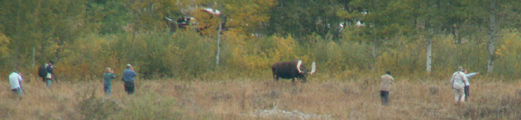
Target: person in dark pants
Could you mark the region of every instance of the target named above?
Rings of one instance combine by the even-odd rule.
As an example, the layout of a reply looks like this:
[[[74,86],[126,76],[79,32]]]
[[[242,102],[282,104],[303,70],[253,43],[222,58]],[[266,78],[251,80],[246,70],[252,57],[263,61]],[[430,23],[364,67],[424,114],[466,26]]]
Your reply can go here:
[[[468,99],[469,95],[469,89],[470,85],[469,82],[469,78],[475,75],[479,75],[479,72],[469,73],[467,73],[467,70],[464,70],[465,76],[467,79],[467,81],[465,81],[465,85],[464,89],[465,95],[465,101],[466,101],[470,100]]]
[[[138,75],[137,74],[132,67],[131,64],[127,64],[127,69],[124,70],[123,75],[124,86],[125,90],[129,95],[134,94],[135,86],[134,81],[135,81],[134,77]]]
[[[388,105],[389,97],[389,93],[391,89],[391,85],[394,80],[395,79],[391,76],[391,72],[389,71],[387,71],[386,74],[381,76],[380,94],[382,100],[382,104],[384,105]]]

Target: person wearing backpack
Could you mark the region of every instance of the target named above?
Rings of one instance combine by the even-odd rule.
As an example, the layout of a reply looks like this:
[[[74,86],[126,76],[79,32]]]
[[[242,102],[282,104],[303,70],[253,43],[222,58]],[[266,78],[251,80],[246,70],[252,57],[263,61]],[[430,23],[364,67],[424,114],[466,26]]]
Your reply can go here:
[[[47,75],[46,66],[49,64],[45,63],[44,65],[39,67],[38,70],[38,76],[43,79],[41,80],[44,82],[46,82],[46,78],[45,78]]]
[[[455,99],[456,104],[463,103],[464,103],[465,99],[465,95],[464,90],[465,82],[468,81],[466,75],[465,77],[465,73],[463,71],[463,67],[461,66],[459,66],[457,71],[452,75],[451,82],[452,88],[454,89]]]
[[[49,87],[51,86],[51,80],[54,78],[57,83],[57,78],[56,80],[55,75],[53,71],[56,67],[52,65],[55,63],[52,61],[50,61],[43,66],[45,66],[45,70],[40,70],[39,73],[40,77],[42,77],[48,88]],[[46,72],[41,72],[44,71]],[[43,74],[44,73],[46,74]]]

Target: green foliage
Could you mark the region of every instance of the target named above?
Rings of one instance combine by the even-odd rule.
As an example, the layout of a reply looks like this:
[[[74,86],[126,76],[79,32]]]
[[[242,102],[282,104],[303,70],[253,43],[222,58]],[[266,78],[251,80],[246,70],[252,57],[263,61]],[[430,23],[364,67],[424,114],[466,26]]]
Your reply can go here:
[[[303,1],[287,0],[278,0],[278,5],[271,8],[270,11],[270,16],[269,25],[267,29],[267,33],[271,35],[276,34],[283,34],[281,35],[291,34],[299,38],[314,33],[324,37],[330,35],[338,37],[340,33],[339,23],[343,21],[336,13],[347,6],[340,6],[339,1],[334,0],[320,1],[307,0]]]
[[[171,53],[175,55],[173,59],[176,63],[171,66],[172,69],[174,69],[173,73],[179,73],[180,76],[184,75],[197,76],[201,75],[212,70],[214,70],[215,66],[214,62],[215,62],[215,40],[210,39],[199,36],[196,32],[192,31],[184,31],[176,34],[174,40],[175,42],[169,48]]]

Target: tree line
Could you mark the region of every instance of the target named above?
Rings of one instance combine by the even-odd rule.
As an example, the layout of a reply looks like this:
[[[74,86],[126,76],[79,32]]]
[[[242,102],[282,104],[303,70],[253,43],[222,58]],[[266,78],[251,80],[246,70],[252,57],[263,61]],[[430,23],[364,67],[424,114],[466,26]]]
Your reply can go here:
[[[342,74],[346,77],[358,76],[362,73],[379,73],[386,70],[392,70],[399,75],[428,76],[440,78],[446,77],[446,71],[454,71],[457,66],[463,66],[473,71],[479,71],[496,78],[517,79],[520,69],[517,62],[520,58],[521,49],[517,47],[521,45],[519,32],[521,9],[521,2],[513,0],[419,0],[328,0],[324,1],[308,0],[298,1],[290,0],[96,0],[16,0],[12,1],[1,1],[0,16],[0,64],[3,68],[0,73],[6,75],[15,69],[34,74],[38,66],[50,60],[56,61],[58,77],[85,79],[93,79],[101,73],[106,66],[122,70],[127,63],[135,64],[141,78],[177,77],[182,78],[204,78],[260,75],[258,77],[271,77],[266,72],[271,64],[280,61],[288,61],[294,59],[303,59],[306,64],[317,60],[318,73]],[[171,30],[165,18],[177,19],[183,17],[193,17],[196,23],[188,29]],[[203,7],[219,10],[222,14],[217,16],[202,12]],[[197,30],[198,26],[206,29]],[[230,75],[217,74],[225,72]]]

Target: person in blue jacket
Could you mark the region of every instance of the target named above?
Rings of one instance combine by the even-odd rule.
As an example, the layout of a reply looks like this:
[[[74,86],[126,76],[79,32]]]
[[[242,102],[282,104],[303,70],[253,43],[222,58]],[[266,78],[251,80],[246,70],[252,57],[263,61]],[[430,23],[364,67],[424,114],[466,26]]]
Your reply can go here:
[[[123,75],[124,87],[126,92],[130,95],[134,94],[135,86],[134,82],[135,80],[134,76],[135,78],[137,75],[137,74],[134,70],[131,64],[127,64],[127,69],[124,70]]]

